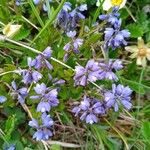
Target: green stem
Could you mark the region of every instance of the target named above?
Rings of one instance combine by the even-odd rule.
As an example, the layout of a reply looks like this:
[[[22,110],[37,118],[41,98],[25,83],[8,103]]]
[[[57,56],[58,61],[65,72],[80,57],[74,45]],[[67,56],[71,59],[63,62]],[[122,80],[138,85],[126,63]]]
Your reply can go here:
[[[140,95],[141,91],[141,87],[139,85],[138,92],[139,90],[137,102],[138,107],[137,116],[138,118],[138,114],[140,110],[140,108],[141,102],[140,104],[141,98],[141,93]],[[145,68],[142,68],[141,74],[140,75],[139,84],[141,84],[143,79],[144,72]]]
[[[45,25],[37,35],[34,39],[33,39],[31,44],[35,42],[33,41],[36,41],[40,36],[49,26],[50,24],[51,26],[51,24],[57,16],[57,15],[63,6],[66,0],[62,0],[62,1],[58,7],[54,12],[52,16],[51,14],[51,17]]]
[[[44,24],[42,20],[39,15],[39,14],[34,5],[32,0],[29,0],[29,3],[33,12],[36,17],[38,21],[42,28],[43,26],[44,28]]]
[[[8,71],[0,74],[0,76],[3,76],[7,74],[14,73],[18,73],[17,70],[12,70],[14,71]]]

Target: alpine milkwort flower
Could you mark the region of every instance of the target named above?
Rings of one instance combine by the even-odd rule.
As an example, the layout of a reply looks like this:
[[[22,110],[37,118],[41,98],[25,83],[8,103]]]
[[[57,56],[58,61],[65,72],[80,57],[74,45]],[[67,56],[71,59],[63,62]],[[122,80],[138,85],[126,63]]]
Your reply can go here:
[[[119,105],[121,105],[127,109],[129,109],[127,110],[131,109],[132,105],[131,102],[131,98],[132,90],[128,87],[124,87],[124,86],[119,84],[119,85],[116,86],[114,83],[112,86],[112,91],[107,91],[104,95],[104,99],[106,103],[106,106],[109,107],[107,108],[114,107],[114,110],[117,111],[118,111],[119,107]]]
[[[53,67],[49,62],[47,59],[49,59],[51,57],[52,51],[50,47],[47,47],[46,49],[33,60],[31,64],[33,64],[31,65],[35,67],[34,68],[39,70],[40,69],[46,67],[50,70],[54,68]]]
[[[107,15],[100,15],[99,18],[100,20],[104,20],[108,22],[109,24],[110,22],[111,27],[106,28],[104,32],[105,33],[104,38],[105,42],[104,40],[104,50],[107,50],[110,46],[113,49],[115,49],[121,46],[122,45],[127,45],[127,43],[125,39],[130,37],[130,33],[127,29],[121,30],[121,23],[122,23],[121,19],[119,19],[120,14],[119,13],[118,11],[119,7],[115,7],[113,8],[111,13]]]
[[[19,89],[18,88],[15,81],[12,81],[11,86],[12,86],[12,90],[11,94],[14,99],[17,99],[22,105],[25,101],[26,96],[27,98],[28,93],[27,88],[24,87]]]
[[[76,31],[69,31],[68,33],[67,31],[67,36],[71,38],[72,40],[72,41],[66,44],[63,49],[65,50],[66,54],[64,56],[64,61],[66,61],[68,59],[69,53],[73,52],[72,51],[76,54],[80,53],[79,52],[79,49],[83,43],[83,39],[77,38],[75,38],[76,34]]]
[[[4,103],[7,99],[5,96],[0,96],[0,103]]]
[[[76,116],[80,116],[80,117],[81,120],[85,120],[87,124],[88,123],[91,124],[99,122],[98,121],[98,120],[97,116],[101,114],[101,115],[105,114],[105,107],[103,103],[104,102],[99,101],[96,99],[92,99],[85,96],[84,95],[83,101],[81,101],[80,105],[73,108],[72,111],[75,115]]]
[[[96,81],[99,74],[99,68],[98,63],[93,60],[89,60],[86,65],[85,68],[81,66],[76,66],[75,69],[75,74],[74,78],[75,82],[75,85],[80,85],[85,86],[88,82],[89,81],[94,82]]]
[[[5,144],[4,146],[4,150],[15,150],[15,144],[10,144],[12,145]]]
[[[71,4],[70,2],[66,2],[63,7],[59,14],[58,13],[57,21],[58,25],[64,30],[68,32],[69,31],[74,30],[77,26],[79,22],[81,19],[85,19],[85,17],[81,12],[85,11],[86,9],[87,11],[87,6],[88,5],[84,4],[78,7],[71,11]]]
[[[29,126],[30,126],[37,130],[34,134],[33,137],[33,139],[36,139],[37,141],[44,140],[48,140],[51,136],[52,138],[53,133],[52,133],[51,129],[54,123],[55,122],[51,119],[50,115],[48,115],[45,113],[43,113],[41,117],[42,123],[40,126],[38,122],[36,119],[33,118],[30,122],[29,120]]]
[[[99,18],[99,19],[107,22],[111,24],[111,25],[115,25],[115,23],[116,23],[120,20],[118,18],[120,15],[118,11],[119,11],[119,8],[117,7],[113,7],[112,12],[108,14],[105,15],[105,14],[100,15]]]
[[[108,80],[112,80],[117,81],[118,79],[118,78],[113,71],[113,70],[117,71],[123,68],[122,63],[120,60],[116,60],[114,61],[110,59],[109,61],[105,63],[99,62],[98,66],[101,68],[99,68],[99,72],[98,79],[101,80],[105,79]]]
[[[43,75],[37,71],[32,69],[33,63],[32,59],[30,58],[29,57],[27,62],[28,62],[29,69],[24,69],[22,72],[23,80],[22,81],[26,84],[28,84],[34,82],[36,83],[37,82],[41,79]]]
[[[127,43],[125,39],[125,38],[129,38],[130,36],[130,32],[128,30],[124,29],[125,30],[120,30],[121,24],[121,20],[119,20],[119,22],[115,25],[118,26],[114,29],[115,28],[106,28],[106,29],[104,33],[105,33],[105,45],[107,45],[103,47],[106,49],[105,47],[111,47],[113,50],[121,46],[122,45],[127,45]]]
[[[40,112],[47,112],[45,111],[49,112],[51,108],[52,107],[56,107],[59,103],[59,99],[58,101],[57,96],[58,94],[57,89],[51,89],[47,87],[46,86],[44,83],[40,83],[42,84],[37,84],[34,88],[34,89],[37,94],[37,95],[29,97],[32,99],[40,99],[40,102],[37,107],[37,111]]]

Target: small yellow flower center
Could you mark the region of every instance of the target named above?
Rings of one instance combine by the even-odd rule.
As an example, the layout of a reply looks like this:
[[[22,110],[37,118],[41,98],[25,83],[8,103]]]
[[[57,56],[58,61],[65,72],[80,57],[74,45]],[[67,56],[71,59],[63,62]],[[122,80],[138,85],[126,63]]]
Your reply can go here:
[[[112,5],[116,6],[120,6],[123,1],[124,0],[111,0],[112,4]]]
[[[143,57],[145,57],[147,54],[147,50],[144,48],[139,48],[138,56]]]

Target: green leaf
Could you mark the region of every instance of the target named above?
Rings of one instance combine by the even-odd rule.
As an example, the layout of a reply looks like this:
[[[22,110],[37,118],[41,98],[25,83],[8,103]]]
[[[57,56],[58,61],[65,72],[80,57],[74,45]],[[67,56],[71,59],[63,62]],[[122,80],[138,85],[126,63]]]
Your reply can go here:
[[[147,86],[143,84],[137,83],[139,82],[129,80],[122,78],[121,77],[121,81],[128,85],[131,89],[138,93],[139,93],[139,87],[140,89],[140,94],[145,94],[146,90],[150,90],[150,87]]]
[[[142,125],[142,133],[145,139],[150,143],[150,122],[144,122]]]
[[[9,117],[6,122],[5,127],[5,131],[6,135],[5,137],[8,141],[11,137],[11,133],[14,131],[15,127],[16,118],[15,115],[13,115]]]
[[[28,37],[30,33],[30,30],[24,29],[26,28],[21,28],[19,32],[19,33],[16,34],[13,38],[13,39],[17,41],[22,40]]]
[[[144,32],[141,26],[137,24],[131,24],[127,26],[127,28],[131,34],[132,39],[133,38],[137,38],[143,36]]]
[[[51,146],[51,150],[61,150],[61,149],[60,145],[55,145],[57,144]]]

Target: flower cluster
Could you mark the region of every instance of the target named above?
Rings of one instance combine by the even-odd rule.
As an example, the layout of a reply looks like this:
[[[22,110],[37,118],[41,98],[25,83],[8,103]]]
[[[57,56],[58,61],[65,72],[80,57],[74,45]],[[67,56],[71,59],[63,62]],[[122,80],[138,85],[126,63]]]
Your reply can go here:
[[[50,70],[54,69],[53,68],[53,67],[49,62],[47,59],[50,59],[52,52],[51,48],[49,47],[48,47],[41,53],[43,54],[39,54],[31,63],[32,66],[34,66],[34,68],[39,70],[43,68],[48,68]]]
[[[119,84],[119,85],[116,86],[114,83],[112,86],[112,91],[109,91],[104,94],[104,99],[106,103],[106,106],[109,107],[107,108],[114,107],[114,110],[117,111],[118,111],[119,107],[118,109],[118,105],[120,105],[120,104],[124,107],[129,110],[129,108],[130,110],[132,105],[131,102],[131,98],[132,90],[128,87],[124,87],[124,86]]]
[[[127,29],[121,30],[121,26],[122,20],[120,19],[119,18],[120,15],[118,11],[119,9],[119,7],[113,7],[111,13],[107,15],[100,15],[99,18],[100,20],[104,20],[109,23],[110,23],[111,27],[105,29],[104,34],[105,32],[104,41],[105,39],[104,44],[105,42],[104,47],[105,52],[110,47],[114,50],[122,45],[127,45],[127,43],[125,39],[130,37],[130,33]]]
[[[83,101],[81,101],[80,105],[73,108],[72,111],[75,115],[76,116],[78,116],[79,115],[81,120],[85,120],[87,124],[88,123],[91,124],[99,122],[98,121],[98,115],[102,115],[105,114],[105,106],[103,102],[96,100],[98,99],[93,99],[89,98],[86,96],[84,96]]]
[[[0,103],[4,103],[7,99],[5,96],[0,96]]]
[[[51,130],[54,123],[55,122],[51,119],[50,115],[48,115],[45,113],[43,113],[41,117],[42,122],[40,126],[38,122],[36,119],[33,118],[30,122],[29,120],[29,126],[30,126],[37,130],[34,134],[33,137],[33,139],[36,139],[37,141],[42,140],[48,140],[53,134]]]
[[[15,150],[15,144],[5,144],[4,146],[4,150]]]
[[[113,71],[113,70],[117,71],[123,68],[122,63],[120,60],[114,60],[116,61],[110,60],[107,62],[109,63],[105,62],[107,63],[101,62],[97,62],[93,60],[89,60],[86,65],[85,68],[81,66],[76,66],[75,69],[75,73],[76,73],[74,77],[75,83],[75,85],[79,85],[83,86],[87,85],[88,82],[91,81],[89,82],[94,82],[98,80],[104,80],[102,79],[111,80],[117,81],[118,79],[114,72]]]
[[[35,92],[38,94],[30,97],[32,99],[40,99],[40,102],[37,107],[37,112],[49,112],[51,108],[56,106],[60,103],[59,102],[57,98],[57,94],[58,95],[57,89],[51,89],[47,87],[46,86],[44,83],[40,83],[42,84],[37,84],[34,88]]]
[[[64,49],[66,53],[64,56],[64,61],[66,61],[67,60],[69,55],[72,51],[76,54],[77,54],[79,53],[79,49],[82,44],[83,44],[83,39],[77,38],[75,38],[76,34],[76,31],[69,31],[68,33],[67,31],[67,36],[71,38],[71,42],[67,43],[64,47]]]
[[[78,7],[73,10],[72,10],[71,6],[73,5],[69,2],[66,2],[63,7],[59,14],[58,15],[57,19],[57,23],[63,30],[67,32],[75,30],[75,28],[76,28],[78,24],[81,19],[85,19],[85,16],[81,13],[86,10],[87,10],[87,6],[88,5],[84,4]]]
[[[111,90],[104,92],[103,96],[103,100],[94,99],[88,98],[85,96],[84,95],[83,101],[81,101],[80,105],[76,106],[72,109],[72,111],[75,115],[76,116],[80,116],[80,120],[85,120],[87,124],[88,123],[91,124],[96,123],[98,122],[98,118],[96,117],[104,115],[109,108],[113,107],[115,112],[116,112],[119,110],[119,106],[123,107],[128,110],[131,109],[132,105],[131,102],[131,98],[132,90],[128,87],[129,86],[125,87],[122,85],[117,85],[113,84],[112,86],[112,90]]]
[[[11,84],[12,88],[11,96],[15,99],[17,99],[22,105],[25,101],[26,96],[27,98],[28,93],[28,89],[25,87],[18,89],[18,88],[15,81],[14,80]]]
[[[37,120],[33,118],[29,123],[29,125],[37,130],[33,136],[36,140],[48,140],[53,134],[51,129],[54,122],[51,118],[47,113],[49,113],[52,107],[54,107],[58,106],[59,102],[58,98],[57,97],[58,93],[57,88],[48,87],[43,83],[39,83],[39,80],[42,79],[43,75],[41,72],[44,69],[52,70],[54,68],[53,67],[48,60],[49,59],[51,58],[52,51],[50,47],[47,47],[43,52],[39,53],[39,55],[34,59],[28,58],[27,63],[28,61],[28,69],[21,69],[17,72],[22,76],[22,81],[25,85],[25,87],[19,88],[14,80],[11,84],[11,95],[13,98],[18,100],[21,105],[25,104],[25,100],[28,95],[29,95],[29,91],[31,90],[31,85],[37,84],[33,87],[33,88],[36,94],[37,95],[30,96],[30,99],[40,101],[37,106],[36,112],[41,112],[41,118],[42,122],[40,126]],[[55,78],[53,79],[51,75],[48,72],[48,76],[47,76],[53,85],[60,85],[65,83],[65,81],[61,79]],[[0,96],[0,103],[6,102],[7,98],[3,96]]]

